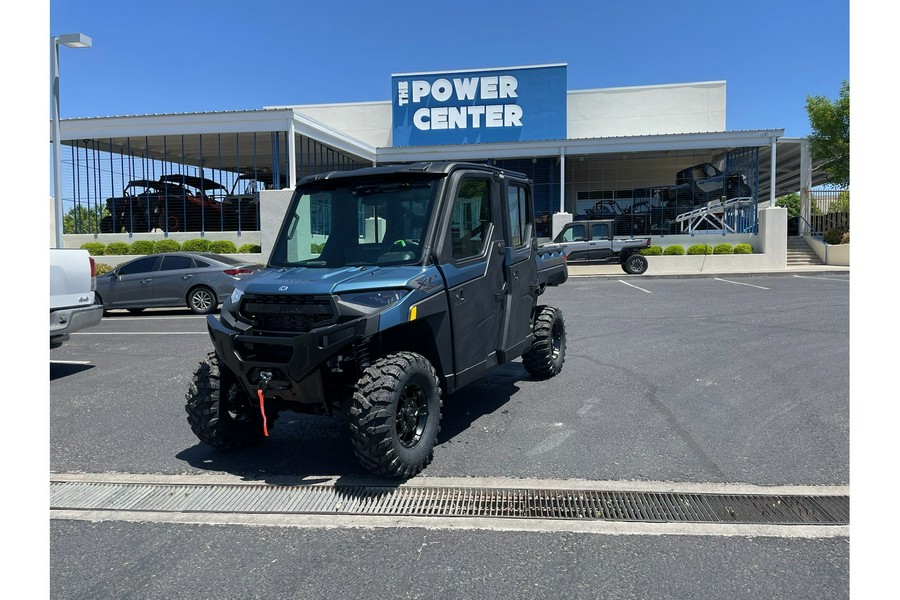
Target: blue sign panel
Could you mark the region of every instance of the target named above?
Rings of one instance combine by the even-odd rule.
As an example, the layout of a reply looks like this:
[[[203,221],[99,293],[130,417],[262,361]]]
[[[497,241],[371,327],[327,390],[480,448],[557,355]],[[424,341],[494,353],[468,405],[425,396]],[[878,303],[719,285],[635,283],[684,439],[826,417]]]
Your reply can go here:
[[[392,143],[393,147],[561,139],[566,139],[566,101],[567,87],[566,64],[505,68],[477,71],[461,71],[392,75]]]

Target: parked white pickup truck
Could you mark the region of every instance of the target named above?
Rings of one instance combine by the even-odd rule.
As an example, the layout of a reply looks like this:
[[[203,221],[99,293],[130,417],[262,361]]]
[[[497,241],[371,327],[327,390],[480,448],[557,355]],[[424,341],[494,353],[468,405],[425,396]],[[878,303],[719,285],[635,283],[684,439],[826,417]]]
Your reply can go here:
[[[90,256],[87,250],[79,249],[50,249],[50,348],[56,348],[68,341],[71,333],[99,324],[103,314],[103,306],[95,303],[96,276],[94,259]]]

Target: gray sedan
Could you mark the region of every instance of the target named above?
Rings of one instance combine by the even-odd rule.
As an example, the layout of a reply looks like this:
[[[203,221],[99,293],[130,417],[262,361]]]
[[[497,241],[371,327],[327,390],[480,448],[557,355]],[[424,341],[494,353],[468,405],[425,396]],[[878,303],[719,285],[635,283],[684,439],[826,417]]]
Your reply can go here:
[[[105,310],[122,308],[135,313],[151,307],[168,307],[185,306],[198,315],[212,313],[233,290],[235,283],[261,269],[261,265],[217,254],[189,252],[174,252],[140,257],[122,264],[105,275],[97,277],[96,295],[98,303],[103,304]]]

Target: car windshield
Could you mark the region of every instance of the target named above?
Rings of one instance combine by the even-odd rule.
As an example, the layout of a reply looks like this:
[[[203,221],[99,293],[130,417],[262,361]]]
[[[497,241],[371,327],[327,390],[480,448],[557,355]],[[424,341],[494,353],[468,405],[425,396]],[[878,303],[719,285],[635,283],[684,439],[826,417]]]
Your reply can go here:
[[[437,180],[431,177],[406,177],[399,180],[368,182],[342,180],[321,182],[313,190],[301,189],[295,193],[288,211],[286,224],[275,245],[270,262],[274,266],[329,267],[414,264],[422,260],[422,242],[432,210]]]

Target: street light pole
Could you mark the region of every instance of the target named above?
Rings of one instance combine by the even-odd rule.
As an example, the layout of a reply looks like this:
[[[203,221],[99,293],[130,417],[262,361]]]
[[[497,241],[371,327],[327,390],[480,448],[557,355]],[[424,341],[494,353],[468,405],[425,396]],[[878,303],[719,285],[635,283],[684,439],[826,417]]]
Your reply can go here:
[[[74,33],[51,37],[52,114],[53,168],[55,223],[55,243],[57,248],[64,248],[63,233],[63,223],[64,217],[61,190],[60,163],[60,124],[59,101],[59,44],[74,48],[85,48],[93,46],[91,38],[81,33]]]

